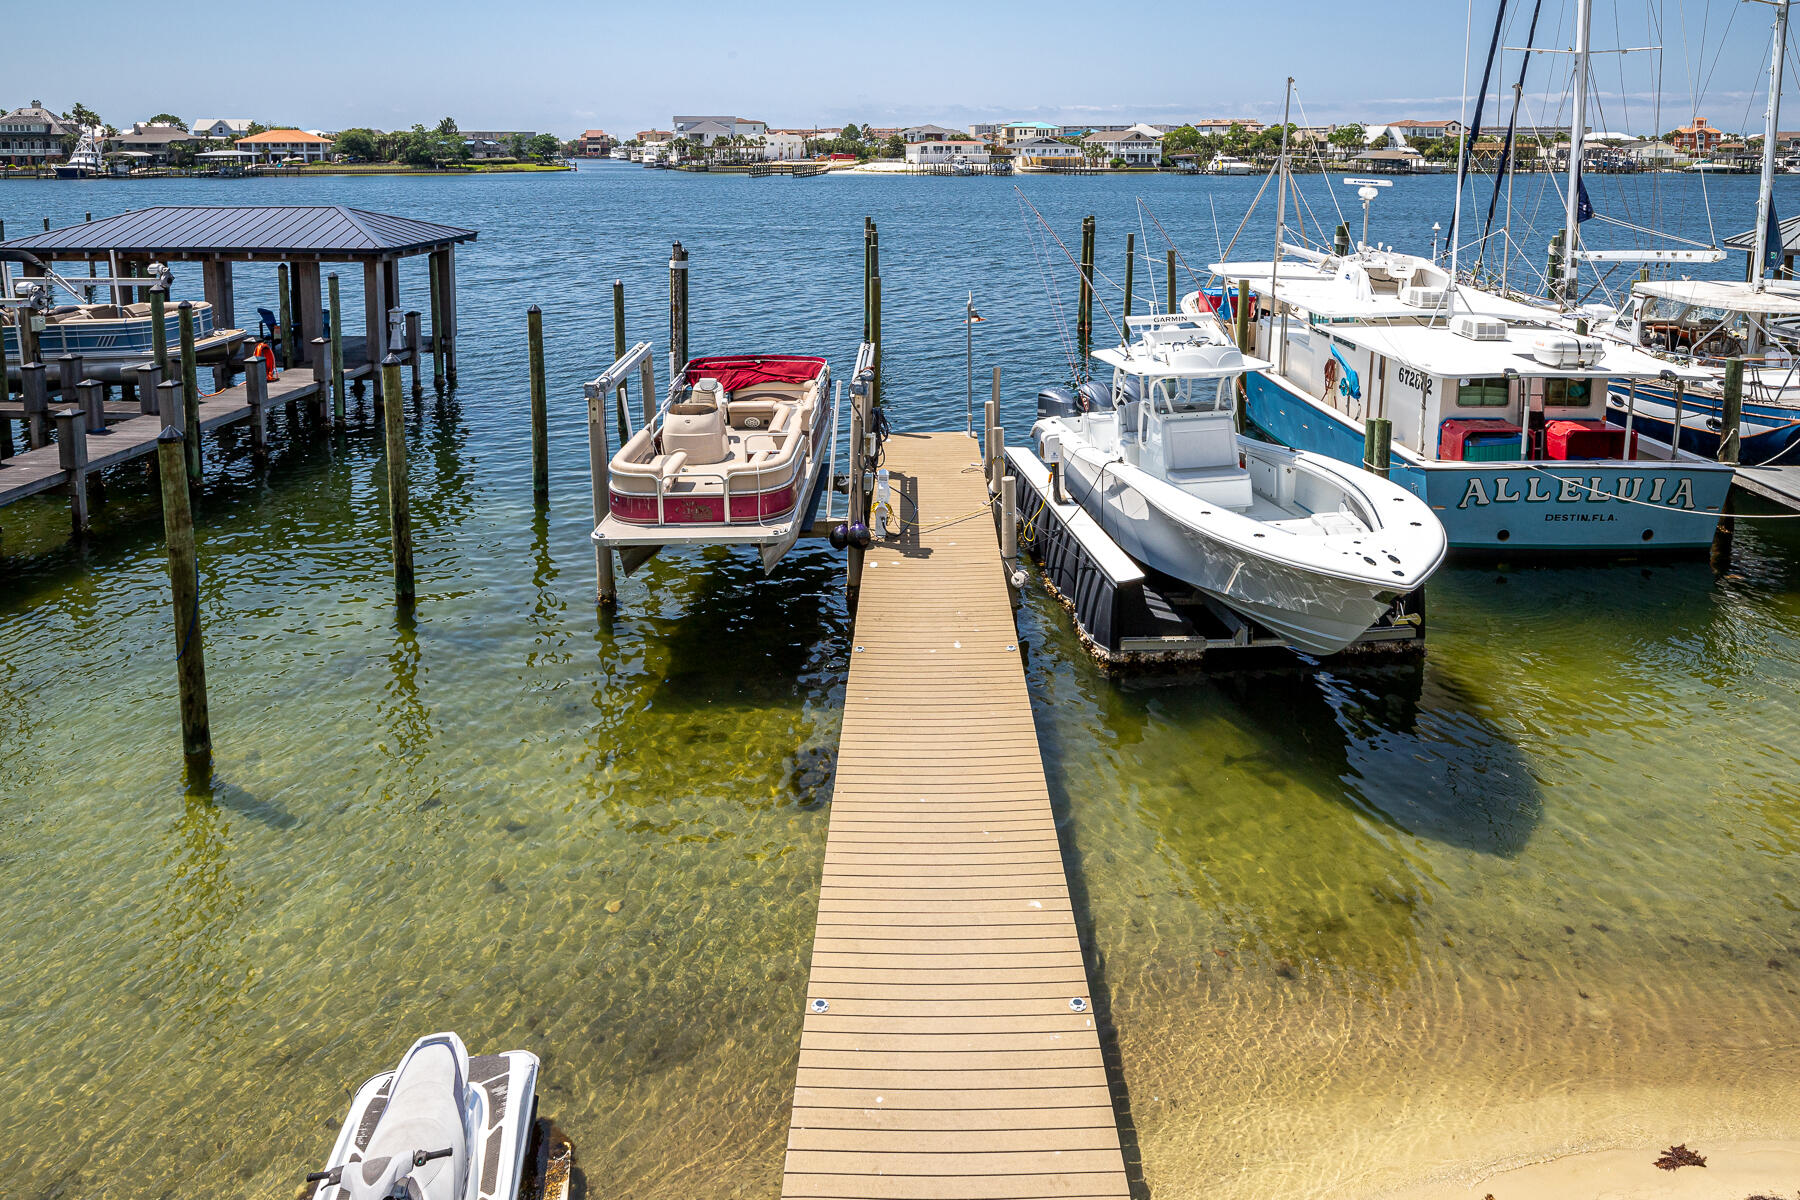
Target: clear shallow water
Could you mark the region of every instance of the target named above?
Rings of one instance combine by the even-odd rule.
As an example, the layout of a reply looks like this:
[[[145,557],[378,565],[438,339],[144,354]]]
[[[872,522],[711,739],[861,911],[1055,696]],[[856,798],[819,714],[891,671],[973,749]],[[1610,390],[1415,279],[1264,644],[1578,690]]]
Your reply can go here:
[[[67,543],[64,506],[49,500],[0,512],[0,1035],[0,1117],[16,1149],[0,1163],[7,1195],[164,1196],[204,1174],[220,1194],[285,1196],[327,1148],[351,1089],[423,1031],[454,1026],[475,1046],[526,1045],[544,1055],[544,1105],[573,1135],[589,1180],[645,1197],[772,1196],[778,1186],[848,632],[833,555],[808,547],[765,581],[747,557],[663,558],[628,583],[617,618],[593,613],[580,380],[598,372],[612,341],[606,283],[626,279],[632,337],[662,341],[668,240],[693,250],[695,348],[817,349],[847,363],[858,331],[860,218],[881,222],[890,392],[903,427],[950,428],[962,421],[961,301],[977,291],[977,373],[1002,362],[1013,424],[1064,361],[1011,185],[999,180],[706,178],[605,166],[560,177],[5,185],[0,210],[12,231],[158,202],[342,202],[480,228],[461,258],[462,388],[408,407],[420,598],[415,621],[398,622],[389,602],[378,443],[366,427],[326,442],[286,435],[265,472],[236,439],[211,444],[200,531],[218,772],[210,798],[182,794],[156,499],[139,467],[115,472],[88,545]],[[1365,1194],[1476,1164],[1635,1139],[1800,1135],[1792,1100],[1800,981],[1800,529],[1743,525],[1730,577],[1699,563],[1449,568],[1431,586],[1432,647],[1424,667],[1116,681],[1086,663],[1057,605],[1033,590],[1020,616],[1040,730],[1146,1182],[1155,1196]],[[1198,264],[1214,250],[1212,200],[1227,239],[1258,180],[1027,179],[1021,184],[1067,238],[1090,210],[1116,258],[1140,194]],[[546,311],[553,402],[552,506],[539,518],[529,502],[522,309]],[[1449,218],[1447,182],[1402,179],[1377,208],[1376,236],[1410,243]],[[1711,180],[1722,230],[1749,225],[1752,181]],[[243,271],[240,311],[273,297],[273,279]],[[1699,208],[1695,181],[1673,179],[1664,211]]]

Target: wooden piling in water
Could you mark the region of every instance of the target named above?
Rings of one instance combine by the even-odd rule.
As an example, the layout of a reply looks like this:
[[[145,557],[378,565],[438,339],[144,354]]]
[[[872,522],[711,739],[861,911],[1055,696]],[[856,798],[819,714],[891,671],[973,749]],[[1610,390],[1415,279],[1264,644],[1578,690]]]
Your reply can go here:
[[[1167,294],[1167,312],[1172,314],[1178,311],[1178,289],[1176,269],[1177,263],[1177,252],[1172,248],[1167,251],[1166,268]]]
[[[405,414],[404,398],[401,393],[401,365],[397,356],[390,353],[381,362],[381,382],[384,401],[385,444],[388,490],[388,508],[396,598],[405,606],[415,599],[415,591],[404,422]]]
[[[185,419],[184,434],[189,480],[199,482],[202,470],[200,425],[194,314],[191,301],[182,301],[178,306]]]
[[[528,339],[529,395],[531,435],[532,481],[534,498],[541,502],[548,497],[547,431],[547,406],[541,308],[534,304],[527,309]]]
[[[430,339],[432,354],[433,388],[441,388],[445,381],[442,330],[443,313],[441,291],[442,286],[436,253],[427,257],[430,300]]]
[[[170,374],[166,324],[166,296],[160,288],[152,288],[150,299],[152,333],[153,359],[158,370],[166,377]]]
[[[67,408],[53,414],[58,445],[59,465],[67,477],[63,486],[70,499],[72,530],[77,535],[84,535],[89,527],[89,500],[87,482],[87,451],[85,433],[85,416],[79,408]]]
[[[1127,262],[1123,306],[1123,316],[1127,318],[1131,317],[1134,295],[1135,245],[1135,233],[1127,233]]]
[[[1716,460],[1736,467],[1740,457],[1742,398],[1744,359],[1733,358],[1726,361],[1724,373],[1719,447]],[[1710,555],[1713,568],[1723,571],[1729,567],[1735,532],[1735,518],[1728,514],[1722,514],[1715,529]],[[1678,423],[1671,436],[1678,441],[1680,428]]]
[[[1078,288],[1077,335],[1078,376],[1086,378],[1092,343],[1092,320],[1095,236],[1095,218],[1091,215],[1083,218],[1082,227]]]
[[[282,262],[278,267],[278,312],[279,328],[276,332],[282,369],[291,368],[295,362],[297,351],[293,327],[293,313],[291,305],[288,264]]]
[[[596,528],[609,512],[609,476],[610,450],[606,425],[606,407],[608,399],[594,383],[583,386],[587,402],[593,520]],[[617,596],[612,549],[596,541],[596,603],[605,608],[616,604]],[[615,282],[615,301],[621,303],[622,288]],[[615,362],[622,357],[622,353],[615,356]]]
[[[313,411],[317,420],[322,424],[328,420],[328,409],[330,386],[330,370],[329,339],[317,336],[308,344],[311,351],[311,371],[315,386],[312,402]]]
[[[160,383],[156,389],[157,413],[164,431],[173,430],[179,435],[185,436],[186,421],[181,392],[181,383],[177,380],[168,380]]]
[[[671,387],[675,387],[689,358],[688,335],[688,253],[679,242],[674,242],[669,265],[670,275],[670,325]]]
[[[411,381],[411,391],[415,398],[422,396],[422,337],[421,314],[416,310],[408,310],[405,314],[405,334]]]
[[[250,425],[253,453],[258,458],[265,456],[267,451],[267,416],[268,384],[267,365],[260,356],[252,355],[242,360],[245,377],[246,398],[250,408]]]
[[[1391,454],[1392,425],[1390,419],[1370,417],[1365,422],[1365,443],[1363,465],[1365,469],[1383,478],[1388,478]]]
[[[613,314],[614,362],[624,358],[626,347],[624,292],[622,280],[615,279],[612,286]],[[629,420],[627,406],[627,383],[621,380],[612,399],[616,414],[618,436],[622,446],[629,436]]]
[[[343,359],[342,327],[340,301],[339,276],[335,271],[328,275],[327,281],[330,322],[330,363],[332,390],[332,410],[334,423],[341,428],[347,423],[346,414],[347,405]],[[371,343],[369,349],[372,354],[375,350]]]
[[[157,457],[170,576],[178,690],[184,759],[190,779],[203,778],[210,772],[212,751],[204,656],[203,628],[199,612],[197,556],[188,483],[184,473],[184,436],[173,428],[165,428],[157,441]]]

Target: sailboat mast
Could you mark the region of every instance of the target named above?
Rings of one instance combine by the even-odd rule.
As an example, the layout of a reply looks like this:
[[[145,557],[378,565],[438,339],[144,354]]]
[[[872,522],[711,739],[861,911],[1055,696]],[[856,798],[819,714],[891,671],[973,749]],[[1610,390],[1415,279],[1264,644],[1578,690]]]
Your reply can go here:
[[[1579,228],[1579,201],[1585,142],[1590,50],[1591,0],[1578,0],[1576,14],[1575,75],[1569,158],[1569,174],[1565,205],[1565,234],[1563,256],[1563,303],[1572,304],[1577,296]]]
[[[1288,141],[1293,77],[1287,77],[1280,151],[1277,167],[1278,175],[1278,204],[1273,253],[1271,261],[1270,298],[1271,312],[1275,311],[1278,304],[1275,293],[1282,252],[1288,176]],[[1283,312],[1280,340],[1280,368],[1285,370],[1286,348],[1286,318]]]
[[[1753,274],[1756,290],[1762,291],[1767,280],[1768,228],[1770,221],[1778,123],[1789,7],[1789,0],[1777,0],[1770,65],[1768,98],[1765,113],[1765,128],[1754,247]]]

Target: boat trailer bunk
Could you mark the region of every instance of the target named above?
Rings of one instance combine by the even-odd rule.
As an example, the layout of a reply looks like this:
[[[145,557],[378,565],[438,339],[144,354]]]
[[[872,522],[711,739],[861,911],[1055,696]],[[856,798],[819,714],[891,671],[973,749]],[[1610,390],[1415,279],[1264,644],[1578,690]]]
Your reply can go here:
[[[594,475],[595,528],[591,536],[599,555],[615,549],[628,576],[667,546],[752,546],[758,548],[767,574],[801,537],[811,533],[811,521],[835,474],[841,386],[836,397],[821,396],[820,417],[831,421],[823,440],[829,441],[829,459],[814,451],[805,474],[796,482],[801,493],[797,507],[771,518],[734,515],[739,507],[724,483],[723,520],[686,522],[660,519],[650,523],[620,519],[612,478],[606,424],[614,396],[620,446],[627,447],[656,424],[682,390],[686,368],[673,369],[670,392],[659,407],[652,346],[641,341],[585,388],[589,405],[590,462]],[[621,388],[635,382],[644,402],[643,422],[634,430]],[[674,501],[659,475],[646,498],[655,505],[659,517]]]
[[[1097,660],[1110,667],[1203,664],[1210,669],[1262,666],[1298,652],[1278,635],[1179,580],[1142,566],[1128,555],[1079,504],[1053,496],[1049,469],[1029,448],[1008,446],[1005,451],[1010,470],[1025,488],[1017,505],[1021,547],[1037,560],[1049,590],[1072,612],[1079,638]],[[1377,656],[1402,656],[1422,654],[1426,630],[1422,589],[1398,598],[1377,623],[1331,661]]]

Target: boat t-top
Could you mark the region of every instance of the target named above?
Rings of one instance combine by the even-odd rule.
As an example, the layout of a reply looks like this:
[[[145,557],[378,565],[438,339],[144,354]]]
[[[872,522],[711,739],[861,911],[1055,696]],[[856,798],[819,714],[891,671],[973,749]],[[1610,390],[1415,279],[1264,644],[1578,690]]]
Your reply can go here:
[[[1396,598],[1422,586],[1446,553],[1444,527],[1419,498],[1370,472],[1237,434],[1234,410],[1239,383],[1247,370],[1269,365],[1241,354],[1211,315],[1160,314],[1125,319],[1136,340],[1095,352],[1092,358],[1110,370],[1110,386],[1097,380],[1074,391],[1055,387],[1042,392],[1033,437],[1043,460],[1058,465],[1068,493],[1128,555],[1147,566],[1175,578],[1309,652],[1329,655],[1350,645],[1384,614]]]
[[[688,360],[668,400],[653,421],[630,436],[609,462],[608,512],[593,535],[597,543],[620,549],[628,571],[666,545],[729,544],[754,545],[760,550],[765,572],[772,570],[810,524],[825,487],[826,448],[836,416],[826,405],[831,373],[823,357],[772,354],[705,357]]]

